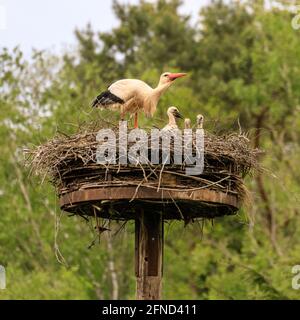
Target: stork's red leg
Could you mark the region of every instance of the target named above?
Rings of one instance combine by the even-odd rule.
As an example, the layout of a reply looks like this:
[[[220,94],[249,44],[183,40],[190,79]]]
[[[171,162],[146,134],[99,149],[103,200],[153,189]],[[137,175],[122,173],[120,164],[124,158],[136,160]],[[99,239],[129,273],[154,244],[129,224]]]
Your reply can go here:
[[[123,109],[121,109],[121,111],[120,115],[121,121],[124,121],[125,114]]]
[[[137,111],[134,115],[134,128],[138,128],[138,114]]]

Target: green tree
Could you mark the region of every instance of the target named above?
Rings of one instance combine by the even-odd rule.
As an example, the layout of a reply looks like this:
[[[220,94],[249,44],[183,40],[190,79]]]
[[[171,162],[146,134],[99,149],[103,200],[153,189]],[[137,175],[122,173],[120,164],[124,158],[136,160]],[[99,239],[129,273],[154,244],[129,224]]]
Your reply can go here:
[[[300,261],[299,222],[299,207],[300,177],[297,171],[299,160],[299,97],[300,51],[299,32],[291,28],[291,15],[287,6],[266,8],[263,1],[214,1],[200,12],[198,24],[192,25],[188,16],[180,13],[181,0],[160,0],[155,2],[140,1],[137,5],[114,2],[113,9],[120,25],[108,32],[98,33],[89,26],[84,30],[76,30],[78,45],[77,51],[51,57],[47,52],[34,52],[30,62],[25,60],[18,48],[11,52],[3,48],[0,54],[0,147],[0,231],[0,261],[8,270],[8,289],[0,293],[0,298],[72,298],[77,299],[134,298],[133,253],[133,227],[130,223],[115,237],[103,236],[98,244],[92,219],[87,222],[79,217],[69,217],[60,213],[54,191],[48,183],[40,184],[40,178],[30,177],[22,162],[22,148],[42,143],[52,136],[58,130],[67,134],[74,132],[81,124],[102,116],[116,122],[118,115],[108,111],[103,113],[90,108],[90,101],[114,80],[125,77],[136,77],[155,85],[161,72],[168,70],[188,71],[189,77],[177,83],[161,100],[154,122],[162,126],[167,105],[176,105],[184,115],[195,119],[196,113],[205,114],[205,129],[223,131],[240,129],[249,130],[253,145],[267,150],[261,160],[266,170],[245,182],[254,197],[251,205],[243,209],[238,216],[200,222],[186,227],[180,224],[166,226],[164,298],[203,299],[297,299],[297,292],[291,289],[291,267]],[[153,122],[143,118],[142,126],[151,126]],[[117,232],[121,225],[112,225],[113,232]]]

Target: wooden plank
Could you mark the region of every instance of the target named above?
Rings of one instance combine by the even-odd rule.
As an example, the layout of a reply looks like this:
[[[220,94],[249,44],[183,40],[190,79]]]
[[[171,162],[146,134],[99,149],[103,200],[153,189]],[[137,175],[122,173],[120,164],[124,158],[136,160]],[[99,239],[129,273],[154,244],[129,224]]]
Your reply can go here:
[[[135,221],[135,274],[137,278],[139,275],[139,252],[140,234],[140,221],[141,220],[137,219]]]
[[[141,186],[136,193],[136,186],[128,186],[126,187],[117,187],[99,188],[84,190],[79,190],[68,193],[64,195],[60,198],[60,206],[75,204],[81,202],[100,200],[131,200],[133,196],[136,199],[155,199],[159,200],[166,199],[197,201],[203,201],[228,205],[238,208],[240,204],[237,196],[223,192],[207,189],[203,189],[192,191],[180,191],[174,190],[166,192],[162,190],[151,189],[146,187]]]
[[[160,214],[151,215],[141,212],[135,224],[136,241],[135,246],[135,261],[137,282],[136,283],[136,298],[139,300],[157,300],[161,298],[162,273],[163,255],[163,220]]]

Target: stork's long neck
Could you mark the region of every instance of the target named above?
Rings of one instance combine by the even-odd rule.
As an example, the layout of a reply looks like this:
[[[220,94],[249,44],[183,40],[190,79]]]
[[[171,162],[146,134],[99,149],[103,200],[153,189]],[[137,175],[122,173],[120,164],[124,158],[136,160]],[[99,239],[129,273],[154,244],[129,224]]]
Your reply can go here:
[[[168,89],[171,84],[171,82],[166,83],[162,84],[159,83],[156,88],[153,89],[153,95],[154,99],[158,99],[156,100],[158,101],[161,95]]]
[[[145,97],[145,108],[146,114],[151,115],[153,115],[155,111],[159,100],[162,94],[167,90],[171,83],[167,83],[165,84],[158,84],[158,86],[156,88],[152,89],[152,93],[149,95]]]
[[[198,128],[199,129],[203,129],[203,122],[201,119],[198,123],[197,129]]]
[[[169,121],[169,125],[177,125],[177,123],[176,119],[172,113],[168,113]]]

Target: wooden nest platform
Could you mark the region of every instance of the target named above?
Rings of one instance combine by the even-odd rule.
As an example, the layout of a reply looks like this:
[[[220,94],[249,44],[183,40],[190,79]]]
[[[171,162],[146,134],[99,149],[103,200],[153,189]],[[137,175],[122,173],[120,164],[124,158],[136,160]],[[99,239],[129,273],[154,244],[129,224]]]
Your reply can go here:
[[[246,136],[234,133],[221,136],[205,133],[205,163],[204,172],[197,176],[186,176],[184,166],[171,164],[165,166],[148,164],[144,165],[101,165],[96,163],[97,133],[103,126],[98,126],[83,128],[77,133],[71,136],[60,134],[43,145],[34,148],[28,151],[28,162],[34,172],[48,176],[56,188],[62,210],[72,214],[98,216],[109,219],[122,220],[136,219],[140,212],[155,214],[162,214],[162,219],[176,219],[188,221],[192,221],[197,218],[211,218],[235,214],[247,197],[247,190],[244,185],[243,178],[254,170],[258,169],[257,155],[260,151],[252,149]]]
[[[226,215],[233,214],[237,211],[241,203],[238,194],[229,193],[207,188],[201,189],[200,184],[197,180],[192,180],[189,188],[183,187],[182,182],[185,179],[180,176],[176,176],[177,171],[173,169],[171,174],[162,173],[160,187],[158,182],[159,178],[153,179],[149,182],[143,182],[143,172],[136,172],[136,170],[127,170],[130,172],[119,172],[115,170],[108,175],[108,180],[105,180],[105,171],[98,170],[98,176],[103,177],[103,182],[101,186],[83,185],[83,188],[68,190],[61,194],[60,199],[61,208],[65,211],[77,214],[98,215],[104,218],[119,220],[123,220],[136,219],[136,215],[142,210],[149,213],[156,214],[162,214],[164,219],[181,219],[186,220],[203,217],[210,218]],[[151,175],[147,170],[144,173]],[[134,173],[134,177],[130,176]],[[130,177],[130,181],[126,180]]]
[[[171,148],[170,164],[160,165],[154,165],[150,162],[125,165],[98,164],[96,160],[96,153],[99,143],[96,139],[97,133],[103,126],[96,125],[83,128],[77,133],[71,136],[60,134],[43,145],[27,150],[28,162],[34,172],[48,177],[56,188],[60,203],[61,209],[71,214],[94,217],[97,228],[99,217],[117,220],[135,220],[135,256],[136,298],[140,300],[161,299],[163,269],[164,223],[165,219],[173,219],[184,220],[186,224],[197,219],[210,218],[235,214],[247,197],[248,192],[243,182],[243,178],[254,170],[259,169],[257,161],[258,150],[254,150],[250,147],[249,140],[243,135],[234,133],[223,136],[213,135],[205,131],[204,142],[204,171],[199,175],[195,176],[185,175],[185,165],[174,165]],[[118,140],[118,130],[114,127],[114,132]],[[161,154],[163,149],[160,142],[158,148]],[[148,155],[151,150],[151,143],[148,143]],[[98,227],[99,237],[102,231]],[[196,144],[193,140],[194,150]]]

